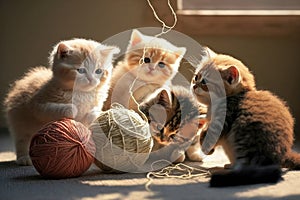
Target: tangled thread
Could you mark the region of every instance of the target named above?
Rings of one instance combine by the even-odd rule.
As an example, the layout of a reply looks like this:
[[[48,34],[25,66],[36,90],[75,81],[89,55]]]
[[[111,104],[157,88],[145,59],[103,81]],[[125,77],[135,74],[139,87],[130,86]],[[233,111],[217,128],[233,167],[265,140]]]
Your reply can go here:
[[[198,177],[208,177],[211,175],[208,169],[203,167],[195,168],[182,163],[179,163],[175,165],[168,166],[164,168],[159,171],[153,172],[148,172],[147,177],[148,181],[145,186],[145,187],[148,191],[152,191],[150,189],[150,186],[155,178],[157,179],[162,178],[175,178],[183,180],[190,179]]]

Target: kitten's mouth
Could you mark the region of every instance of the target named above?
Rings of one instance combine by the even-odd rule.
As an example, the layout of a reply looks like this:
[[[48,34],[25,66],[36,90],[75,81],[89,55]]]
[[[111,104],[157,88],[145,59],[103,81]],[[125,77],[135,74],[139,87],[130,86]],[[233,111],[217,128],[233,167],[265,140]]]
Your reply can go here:
[[[154,71],[153,70],[149,70],[147,73],[147,75],[152,75],[153,76],[154,75]]]
[[[159,143],[163,145],[167,145],[171,143],[173,143],[182,144],[190,141],[191,140],[182,136],[176,135],[174,133],[174,137],[170,137],[162,139],[160,135],[161,134],[156,134],[151,136]]]
[[[94,89],[96,87],[93,85],[86,85],[78,88],[86,91],[90,91]]]
[[[196,84],[195,83],[192,87],[192,89],[195,95],[196,93],[196,95],[199,94],[200,90],[199,92],[200,89],[198,85]]]

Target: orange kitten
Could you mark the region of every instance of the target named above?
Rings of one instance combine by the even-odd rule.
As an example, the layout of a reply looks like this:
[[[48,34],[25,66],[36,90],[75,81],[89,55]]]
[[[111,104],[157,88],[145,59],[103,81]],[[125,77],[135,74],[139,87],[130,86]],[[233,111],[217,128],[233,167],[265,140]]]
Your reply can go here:
[[[49,58],[51,69],[43,67],[36,67],[27,72],[24,77],[16,81],[9,91],[4,103],[6,108],[6,114],[9,128],[15,143],[17,158],[17,163],[21,165],[30,165],[31,161],[28,154],[31,137],[46,123],[51,121],[60,119],[65,117],[74,119],[88,126],[96,117],[96,112],[101,110],[103,103],[107,97],[107,93],[112,72],[112,55],[119,52],[118,48],[103,45],[95,41],[82,39],[72,39],[74,40],[63,41],[56,45]]]
[[[138,103],[142,102],[147,96],[149,94],[166,84],[170,84],[172,78],[176,75],[182,58],[186,50],[184,47],[177,47],[164,39],[144,35],[137,30],[133,30],[129,44],[127,48],[127,52],[123,61],[119,62],[113,71],[111,85],[108,98],[104,105],[104,111],[110,108],[111,103],[116,102],[122,104],[126,107],[132,109],[137,110],[137,106],[133,101],[129,94],[130,88],[133,93],[133,95]]]

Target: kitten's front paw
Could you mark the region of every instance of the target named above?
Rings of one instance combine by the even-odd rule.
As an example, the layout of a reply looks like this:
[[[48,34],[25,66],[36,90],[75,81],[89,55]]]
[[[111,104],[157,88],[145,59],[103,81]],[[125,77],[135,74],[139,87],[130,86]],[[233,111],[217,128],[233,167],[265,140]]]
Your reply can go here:
[[[188,148],[186,152],[187,156],[190,161],[201,162],[202,160],[200,147],[199,143],[195,143],[197,144],[192,145]]]
[[[64,109],[63,112],[63,117],[71,118],[73,119],[77,116],[78,110],[76,106],[77,105],[71,104],[67,104]]]
[[[175,150],[171,155],[171,161],[174,163],[180,163],[184,161],[185,159],[185,153],[186,152],[182,151]]]
[[[29,156],[29,155],[25,156],[22,156],[17,158],[16,163],[21,166],[27,166],[32,165],[32,162],[30,157]]]
[[[202,158],[198,152],[193,152],[195,153],[188,154],[188,157],[190,161],[198,162],[202,162]]]
[[[225,164],[224,167],[224,169],[233,169],[234,166],[231,164]]]
[[[89,125],[99,116],[101,111],[98,110],[100,109],[95,109],[95,108],[93,109],[88,113],[86,115],[83,121],[83,122],[85,125]]]
[[[184,162],[185,158],[185,157],[184,153],[183,155],[180,155],[180,157],[176,159],[173,163],[180,163]]]

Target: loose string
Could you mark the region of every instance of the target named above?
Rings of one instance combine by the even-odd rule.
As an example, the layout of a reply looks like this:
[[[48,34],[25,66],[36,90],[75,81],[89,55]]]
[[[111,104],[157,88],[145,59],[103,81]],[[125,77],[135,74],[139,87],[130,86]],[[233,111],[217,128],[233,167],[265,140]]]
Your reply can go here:
[[[167,24],[162,20],[161,20],[157,14],[157,13],[154,8],[153,5],[152,5],[150,0],[147,0],[148,4],[152,10],[155,17],[162,25],[162,29],[161,33],[158,34],[154,37],[158,37],[169,32],[170,31],[176,26],[177,22],[177,17],[176,13],[173,8],[170,2],[170,0],[167,1],[169,9],[170,9],[174,18],[174,22],[172,26],[165,25]]]
[[[154,38],[156,38],[162,36],[162,35],[167,33],[173,29],[176,26],[177,22],[177,17],[176,13],[173,8],[170,2],[170,0],[167,0],[167,2],[168,6],[171,11],[174,18],[174,21],[172,26],[168,26],[157,14],[157,13],[150,0],[147,0],[148,4],[150,7],[157,21],[158,21],[162,24],[162,28],[160,33],[155,35]],[[137,76],[132,83],[130,87],[129,92],[130,96],[135,104],[136,104],[138,112],[139,112],[144,119],[145,120],[148,122],[148,120],[144,113],[140,110],[139,105],[133,94],[133,88],[136,82],[139,78],[139,70],[137,74]],[[147,48],[147,47],[145,44],[143,51],[143,55],[139,62],[140,66],[143,64],[144,64],[144,60]]]
[[[182,163],[178,163],[178,164],[170,166],[168,166],[164,168],[159,171],[155,172],[149,172],[147,175],[148,182],[145,185],[145,187],[147,191],[151,191],[150,186],[155,178],[175,178],[179,179],[184,180],[190,179],[198,177],[207,177],[211,176],[211,174],[207,168],[201,167],[198,168],[192,167]]]

